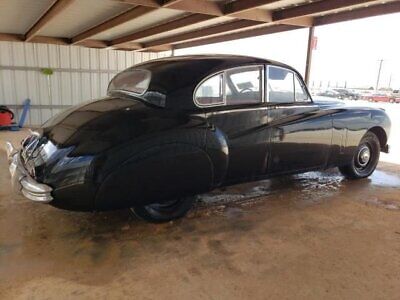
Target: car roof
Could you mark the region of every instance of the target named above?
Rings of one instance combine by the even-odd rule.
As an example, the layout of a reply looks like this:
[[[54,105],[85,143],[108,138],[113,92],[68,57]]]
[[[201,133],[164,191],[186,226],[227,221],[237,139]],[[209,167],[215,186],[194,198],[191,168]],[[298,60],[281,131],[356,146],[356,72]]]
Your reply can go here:
[[[243,66],[268,64],[289,69],[300,75],[295,69],[285,64],[271,60],[247,56],[214,54],[212,55],[197,55],[173,56],[152,60],[139,64],[133,66],[127,70],[143,69],[151,72],[151,80],[147,92],[139,97],[148,102],[158,104],[166,108],[179,109],[198,109],[193,100],[193,94],[196,87],[203,79],[213,74],[229,69]]]

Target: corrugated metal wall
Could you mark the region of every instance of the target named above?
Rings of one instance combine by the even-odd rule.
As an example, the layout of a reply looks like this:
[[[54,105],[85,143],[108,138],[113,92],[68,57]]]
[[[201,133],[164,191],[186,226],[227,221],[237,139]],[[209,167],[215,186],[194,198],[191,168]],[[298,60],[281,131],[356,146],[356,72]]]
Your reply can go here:
[[[22,102],[27,98],[31,99],[32,106],[27,119],[26,126],[38,126],[52,116],[68,106],[92,99],[105,96],[108,83],[116,73],[132,65],[151,59],[171,55],[167,52],[161,53],[140,53],[100,49],[92,49],[75,46],[67,46],[12,42],[0,42],[0,105],[9,105],[16,113],[16,120],[19,120]],[[46,75],[42,72],[42,68],[52,68],[53,75]]]

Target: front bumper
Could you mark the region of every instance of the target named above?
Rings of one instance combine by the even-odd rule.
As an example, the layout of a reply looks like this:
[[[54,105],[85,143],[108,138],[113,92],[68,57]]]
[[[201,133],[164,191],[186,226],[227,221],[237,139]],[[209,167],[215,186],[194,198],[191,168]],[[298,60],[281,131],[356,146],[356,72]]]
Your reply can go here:
[[[6,144],[7,150],[7,154],[8,160],[10,164],[9,169],[11,175],[12,183],[13,190],[18,193],[22,193],[28,199],[36,202],[47,203],[51,202],[54,198],[51,196],[52,188],[49,186],[38,182],[33,178],[32,178],[24,167],[21,160],[20,152],[13,147],[11,143],[7,142]]]

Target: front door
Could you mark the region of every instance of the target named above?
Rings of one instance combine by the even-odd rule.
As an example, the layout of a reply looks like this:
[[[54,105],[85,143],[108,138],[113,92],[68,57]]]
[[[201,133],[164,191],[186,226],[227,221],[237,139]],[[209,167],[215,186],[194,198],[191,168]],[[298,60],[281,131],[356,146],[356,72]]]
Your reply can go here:
[[[270,137],[270,155],[268,169],[268,173],[287,173],[324,167],[326,166],[329,156],[332,137],[332,119],[329,113],[322,110],[312,102],[303,82],[296,73],[288,69],[272,66],[268,66],[267,85],[267,97],[269,106],[268,113],[268,121],[271,132]]]

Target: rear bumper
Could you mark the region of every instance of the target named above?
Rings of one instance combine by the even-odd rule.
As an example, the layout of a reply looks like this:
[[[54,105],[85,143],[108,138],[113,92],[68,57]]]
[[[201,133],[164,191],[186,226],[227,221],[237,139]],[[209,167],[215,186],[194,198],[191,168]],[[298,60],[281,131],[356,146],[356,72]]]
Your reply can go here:
[[[7,148],[7,152],[8,160],[10,164],[9,169],[11,176],[12,187],[15,192],[20,193],[28,199],[36,202],[47,203],[51,202],[53,198],[51,194],[52,190],[50,186],[37,182],[34,178],[32,178],[24,167],[21,160],[20,153],[13,147],[11,143],[7,142],[6,146]]]

